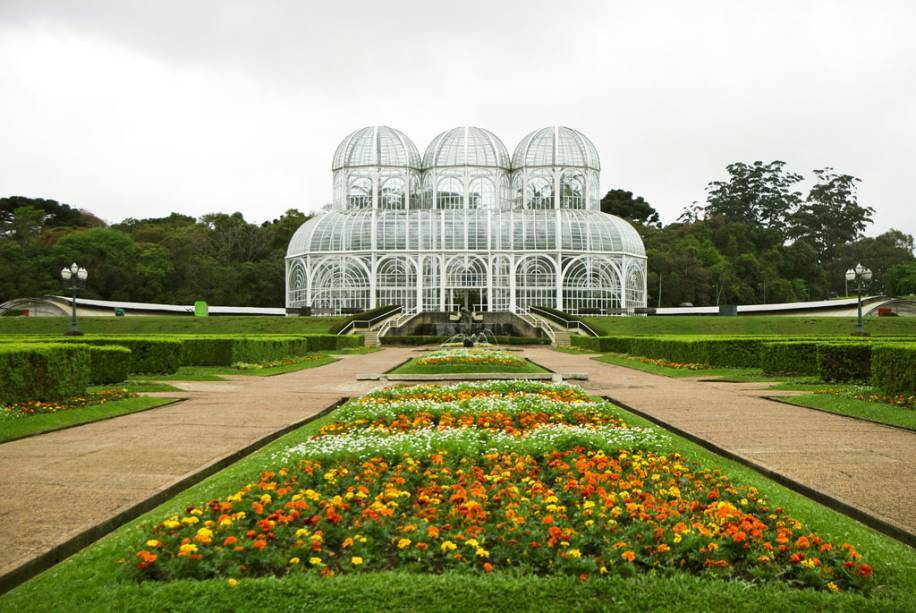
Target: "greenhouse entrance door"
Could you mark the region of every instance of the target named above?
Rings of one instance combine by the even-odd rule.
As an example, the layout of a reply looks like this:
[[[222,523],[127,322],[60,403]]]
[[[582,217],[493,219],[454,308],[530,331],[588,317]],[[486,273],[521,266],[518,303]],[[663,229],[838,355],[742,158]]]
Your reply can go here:
[[[465,308],[473,312],[483,311],[487,311],[486,293],[486,288],[454,287],[450,287],[446,289],[446,302],[448,311],[456,311]]]

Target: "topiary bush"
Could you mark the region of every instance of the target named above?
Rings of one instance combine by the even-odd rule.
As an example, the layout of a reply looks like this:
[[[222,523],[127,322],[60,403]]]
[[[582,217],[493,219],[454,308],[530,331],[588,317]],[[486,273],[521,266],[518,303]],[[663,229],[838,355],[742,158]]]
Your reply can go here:
[[[131,360],[131,350],[123,346],[115,345],[87,345],[89,349],[90,361],[90,384],[111,384],[125,381],[129,375]]]
[[[871,355],[872,345],[866,342],[861,343],[822,343],[818,345],[817,354],[817,362],[818,376],[825,381],[832,382],[842,382],[865,381],[870,380],[871,370]]]
[[[916,343],[896,345],[876,345],[872,347],[871,360],[871,380],[872,384],[893,393],[907,393],[916,392]]]
[[[794,341],[792,342],[766,342],[761,345],[759,357],[760,367],[766,374],[787,375],[814,375],[818,374],[817,361],[817,354],[818,342],[808,341]]]
[[[53,344],[49,343],[2,343],[0,349],[0,404],[4,404],[34,400],[47,401],[84,393],[90,378],[90,350],[88,346],[72,343]]]
[[[235,339],[230,337],[206,336],[199,337],[181,337],[181,352],[180,365],[185,366],[227,366],[233,364],[233,348]]]

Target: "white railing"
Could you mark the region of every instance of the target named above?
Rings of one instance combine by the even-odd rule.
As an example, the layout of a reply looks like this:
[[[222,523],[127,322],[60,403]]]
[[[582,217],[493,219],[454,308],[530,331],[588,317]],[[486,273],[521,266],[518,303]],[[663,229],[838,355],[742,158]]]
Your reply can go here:
[[[418,313],[417,306],[405,311],[397,317],[390,317],[383,322],[378,329],[377,332],[378,337],[382,337],[388,333],[392,327],[399,327],[403,325]]]
[[[384,319],[389,318],[393,315],[403,310],[403,307],[397,306],[386,312],[366,320],[354,320],[349,322],[337,335],[343,335],[348,334],[358,328],[367,329],[371,329],[373,325]]]
[[[551,344],[556,344],[556,335],[552,327],[539,318],[534,316],[529,313],[524,313],[518,312],[517,316],[537,329],[542,330],[547,335],[551,342]]]

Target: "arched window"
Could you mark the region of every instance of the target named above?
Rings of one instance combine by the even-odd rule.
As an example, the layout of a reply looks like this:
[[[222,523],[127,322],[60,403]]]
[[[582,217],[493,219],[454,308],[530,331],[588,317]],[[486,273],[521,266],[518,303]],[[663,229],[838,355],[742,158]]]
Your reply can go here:
[[[350,209],[368,209],[372,207],[372,180],[367,177],[351,177],[349,181],[348,191],[347,206]]]
[[[533,209],[548,209],[553,208],[553,184],[551,179],[544,177],[530,177],[528,180],[528,208]]]
[[[380,203],[379,206],[384,209],[405,209],[405,183],[403,179],[399,177],[392,177],[387,179],[381,184],[379,194]]]
[[[415,264],[411,259],[399,256],[384,259],[378,264],[376,274],[376,304],[380,306],[393,305],[401,305],[407,310],[412,309],[416,304],[417,281]]]
[[[290,306],[295,307],[306,306],[306,301],[307,279],[305,269],[301,262],[298,261],[291,267],[288,279],[288,284],[289,298],[288,302]]]
[[[468,196],[468,208],[475,209],[491,209],[496,208],[496,190],[492,180],[485,178],[475,178],[470,182]]]
[[[613,265],[605,258],[579,257],[567,265],[563,280],[563,310],[575,314],[608,314],[611,310],[621,308],[621,288],[618,275]]]
[[[635,267],[631,267],[628,273],[626,283],[626,306],[630,308],[645,307],[644,286],[642,272]]]
[[[512,183],[512,192],[513,206],[516,208],[522,208],[524,205],[524,200],[523,177],[521,173],[517,173],[513,176]]]
[[[320,260],[314,268],[312,276],[312,304],[313,312],[322,313],[353,313],[368,309],[370,286],[369,276],[364,263],[355,258],[331,256]]]
[[[556,308],[556,274],[554,265],[552,260],[546,256],[530,256],[523,258],[516,266],[516,304],[518,309],[527,311],[528,308],[535,306]]]
[[[564,173],[561,180],[560,189],[560,207],[566,209],[581,209],[585,208],[585,202],[584,198],[585,188],[585,181],[583,176],[579,173]]]
[[[445,177],[439,181],[437,188],[437,209],[458,209],[463,208],[464,204],[463,200],[464,192],[462,181],[455,177]]]

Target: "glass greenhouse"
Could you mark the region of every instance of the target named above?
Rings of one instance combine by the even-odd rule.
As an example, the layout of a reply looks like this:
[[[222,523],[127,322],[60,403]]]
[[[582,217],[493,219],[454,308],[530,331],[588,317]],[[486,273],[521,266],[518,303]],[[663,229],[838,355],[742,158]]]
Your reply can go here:
[[[475,127],[458,127],[435,136],[422,158],[412,141],[403,132],[381,125],[353,131],[338,147],[333,158],[333,203],[299,228],[290,241],[286,257],[287,307],[290,313],[308,309],[315,314],[347,313],[390,304],[402,305],[406,311],[451,311],[463,306],[476,311],[524,311],[533,306],[546,306],[574,313],[624,313],[646,305],[646,258],[643,244],[636,230],[623,219],[600,212],[599,156],[592,142],[578,131],[565,127],[548,127],[532,132],[522,139],[511,158],[501,140],[490,131]]]

